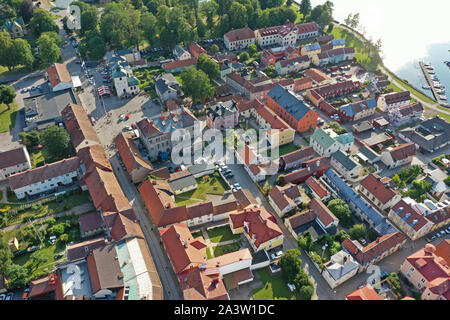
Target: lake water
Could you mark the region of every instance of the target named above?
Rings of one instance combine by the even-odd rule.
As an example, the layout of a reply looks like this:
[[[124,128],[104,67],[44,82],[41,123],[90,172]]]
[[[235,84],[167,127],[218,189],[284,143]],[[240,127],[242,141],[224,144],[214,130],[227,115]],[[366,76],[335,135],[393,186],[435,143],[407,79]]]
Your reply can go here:
[[[442,61],[450,61],[450,2],[446,0],[421,1],[417,0],[379,0],[375,1],[347,0],[334,0],[334,18],[342,23],[349,13],[360,13],[360,23],[365,29],[365,35],[374,39],[382,39],[383,58],[385,65],[400,77],[405,79],[420,89],[425,80],[418,64],[422,60],[431,62],[440,81],[446,87],[448,96],[450,96],[450,69]],[[322,4],[326,0],[312,0],[312,5]],[[423,90],[427,94],[432,95],[431,91]]]

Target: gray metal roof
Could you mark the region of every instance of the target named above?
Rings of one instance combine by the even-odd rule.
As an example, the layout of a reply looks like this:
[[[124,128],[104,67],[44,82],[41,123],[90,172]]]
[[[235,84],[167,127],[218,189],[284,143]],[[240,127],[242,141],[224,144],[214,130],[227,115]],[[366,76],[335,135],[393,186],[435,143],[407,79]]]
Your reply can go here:
[[[338,162],[343,165],[346,170],[350,171],[354,169],[354,168],[358,166],[358,163],[352,159],[348,156],[344,154],[341,150],[339,150],[333,154],[332,157]]]
[[[197,184],[197,182],[195,178],[191,175],[189,175],[173,181],[169,182],[169,184],[174,191],[176,190],[180,190],[191,186]]]

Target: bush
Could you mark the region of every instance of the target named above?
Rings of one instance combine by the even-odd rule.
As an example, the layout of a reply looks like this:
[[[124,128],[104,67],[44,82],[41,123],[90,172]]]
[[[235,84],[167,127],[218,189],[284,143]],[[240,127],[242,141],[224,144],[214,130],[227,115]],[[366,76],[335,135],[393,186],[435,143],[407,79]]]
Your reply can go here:
[[[366,228],[364,224],[356,224],[350,229],[350,233],[353,239],[359,239],[364,237],[366,233]]]
[[[320,255],[317,253],[313,251],[311,251],[310,250],[309,255],[311,259],[312,260],[317,264],[319,265],[322,264],[323,261]]]
[[[314,292],[315,291],[313,286],[304,286],[300,288],[299,293],[302,299],[307,300],[311,300],[312,296],[313,296]]]
[[[403,298],[405,294],[401,286],[399,278],[397,273],[391,273],[388,278],[389,281],[395,294],[400,298]]]
[[[341,243],[346,239],[344,238],[348,238],[349,236],[345,230],[341,230],[338,234],[335,235],[335,240]]]
[[[69,235],[67,234],[62,234],[58,240],[60,242],[64,244],[68,242],[69,240]]]

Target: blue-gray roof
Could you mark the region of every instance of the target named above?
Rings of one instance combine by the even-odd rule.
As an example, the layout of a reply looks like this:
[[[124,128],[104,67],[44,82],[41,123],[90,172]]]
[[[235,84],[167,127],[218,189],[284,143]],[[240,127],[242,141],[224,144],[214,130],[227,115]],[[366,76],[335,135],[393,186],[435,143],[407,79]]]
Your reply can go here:
[[[345,46],[346,44],[346,43],[345,39],[333,39],[331,42],[331,43],[334,47],[337,46]]]
[[[298,120],[300,120],[312,109],[308,106],[301,100],[288,90],[277,84],[268,94],[272,99],[280,105],[293,117]]]
[[[391,224],[380,214],[370,205],[358,194],[339,177],[333,169],[329,169],[324,172],[326,180],[335,191],[341,199],[349,203],[353,203],[355,207],[362,211],[373,223],[375,227],[375,231],[381,236],[386,234],[398,232],[398,230]]]
[[[335,140],[344,145],[345,145],[349,143],[353,143],[354,142],[354,138],[353,133],[349,132],[349,133],[342,134],[338,136],[334,139],[337,139]]]
[[[340,150],[337,150],[332,156],[335,160],[341,164],[346,170],[350,171],[354,169],[354,168],[358,166],[358,163],[346,155]]]
[[[375,98],[369,98],[369,99],[350,104],[345,105],[340,108],[340,111],[347,115],[347,116],[352,117],[357,113],[367,109],[374,109],[377,107],[377,103]]]
[[[314,44],[306,45],[305,47],[308,52],[313,51],[320,50],[321,48],[319,43],[312,43]]]
[[[378,157],[381,156],[374,151],[374,150],[369,147],[365,145],[363,145],[359,150],[359,152],[363,154],[365,156],[370,160],[372,161]]]

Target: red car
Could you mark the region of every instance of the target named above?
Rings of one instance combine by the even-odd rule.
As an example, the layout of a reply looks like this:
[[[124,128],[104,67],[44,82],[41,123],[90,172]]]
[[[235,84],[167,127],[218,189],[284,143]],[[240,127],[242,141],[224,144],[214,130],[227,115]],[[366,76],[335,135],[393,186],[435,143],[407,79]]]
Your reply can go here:
[[[110,79],[110,77],[106,75],[102,78],[106,79]]]
[[[177,172],[182,171],[180,166],[178,166],[175,168],[175,172]]]
[[[127,114],[125,117],[126,120],[129,120],[130,116],[130,114]]]

